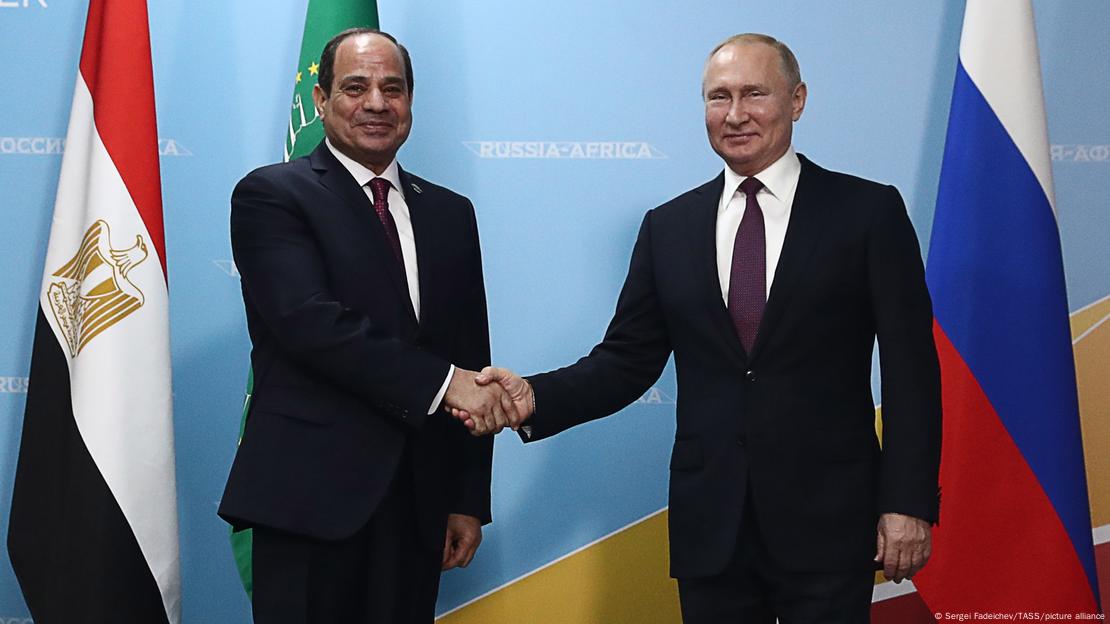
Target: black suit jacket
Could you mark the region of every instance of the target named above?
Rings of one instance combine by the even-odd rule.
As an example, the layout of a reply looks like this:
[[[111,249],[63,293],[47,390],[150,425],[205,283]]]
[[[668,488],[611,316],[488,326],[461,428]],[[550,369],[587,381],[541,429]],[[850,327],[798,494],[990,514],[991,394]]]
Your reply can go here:
[[[783,248],[752,353],[744,352],[721,296],[715,257],[716,214],[723,187],[723,175],[646,213],[615,313],[602,343],[574,365],[531,378],[538,408],[530,422],[533,441],[616,411],[642,395],[658,377],[669,355],[674,352],[678,387],[676,438],[671,459],[669,520],[672,576],[683,578],[719,573],[732,555],[748,492],[770,555],[788,569],[813,570],[869,566],[874,555],[877,514],[894,511],[933,521],[937,518],[941,411],[938,362],[932,332],[932,315],[918,243],[897,189],[823,169],[801,156],[802,168]],[[877,335],[880,349],[884,422],[882,451],[876,437],[870,379],[872,352]]]
[[[371,203],[350,174],[322,143],[307,157],[254,170],[239,182],[232,195],[231,235],[235,261],[240,273],[250,335],[255,388],[248,419],[218,513],[237,527],[261,525],[321,539],[347,538],[365,524],[386,491],[404,455],[412,462],[421,531],[430,546],[442,547],[447,512],[465,513],[489,521],[492,441],[472,438],[462,425],[440,412],[426,414],[452,364],[474,370],[489,363],[488,327],[477,228],[473,207],[466,198],[403,171],[401,178],[416,241],[421,307],[420,323],[415,318],[402,269],[395,258]]]

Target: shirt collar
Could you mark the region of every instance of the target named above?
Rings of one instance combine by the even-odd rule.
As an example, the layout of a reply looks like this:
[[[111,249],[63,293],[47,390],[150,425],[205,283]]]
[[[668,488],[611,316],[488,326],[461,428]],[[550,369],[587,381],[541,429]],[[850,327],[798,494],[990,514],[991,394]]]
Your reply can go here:
[[[399,166],[395,157],[380,176],[376,174],[371,170],[341,152],[331,143],[329,138],[324,140],[328,149],[351,175],[359,186],[365,186],[372,178],[379,177],[386,179],[404,198],[404,194],[399,175]]]
[[[791,188],[795,187],[800,176],[801,166],[800,161],[791,145],[786,152],[777,160],[765,169],[755,175],[763,184],[766,190],[780,200],[784,200],[786,194]],[[741,176],[726,165],[724,172],[724,197],[731,198],[739,186],[749,176]]]

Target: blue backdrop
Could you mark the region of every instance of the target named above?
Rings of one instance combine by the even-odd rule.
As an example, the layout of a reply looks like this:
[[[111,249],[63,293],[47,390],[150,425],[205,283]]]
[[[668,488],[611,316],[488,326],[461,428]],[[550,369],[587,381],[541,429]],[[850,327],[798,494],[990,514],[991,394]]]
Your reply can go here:
[[[793,46],[811,97],[795,132],[795,147],[821,165],[894,184],[902,191],[927,251],[964,4],[881,0],[848,3],[622,0],[419,2],[379,0],[381,24],[410,47],[415,78],[414,130],[400,157],[406,168],[471,197],[479,211],[495,362],[529,373],[560,366],[584,354],[600,338],[613,309],[640,219],[646,210],[718,174],[722,164],[706,143],[699,87],[705,53],[727,35],[747,31],[768,32]],[[306,2],[157,0],[150,8],[170,285],[184,617],[187,622],[240,622],[250,617],[216,508],[235,448],[249,346],[228,236],[228,198],[235,181],[256,166],[280,160]],[[445,575],[439,610],[448,610],[665,506],[675,383],[670,367],[652,392],[618,416],[574,430],[537,448],[524,448],[512,435],[498,438],[495,457],[494,522],[472,567]],[[0,267],[0,533],[5,534],[22,418],[39,286],[87,5],[79,0],[1,0],[0,7]],[[1075,310],[1110,294],[1110,189],[1110,135],[1107,30],[1110,25],[1110,2],[1035,2],[1071,307]],[[0,565],[0,624],[30,622],[5,552]]]

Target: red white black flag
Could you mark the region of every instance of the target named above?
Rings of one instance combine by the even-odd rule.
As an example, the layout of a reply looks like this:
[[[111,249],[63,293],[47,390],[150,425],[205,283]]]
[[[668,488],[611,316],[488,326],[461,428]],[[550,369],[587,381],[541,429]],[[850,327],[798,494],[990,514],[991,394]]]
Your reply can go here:
[[[102,621],[178,623],[180,619],[180,582],[174,463],[166,266],[149,30],[145,0],[91,0],[88,15],[42,281],[26,409],[8,533],[9,555],[35,623]]]

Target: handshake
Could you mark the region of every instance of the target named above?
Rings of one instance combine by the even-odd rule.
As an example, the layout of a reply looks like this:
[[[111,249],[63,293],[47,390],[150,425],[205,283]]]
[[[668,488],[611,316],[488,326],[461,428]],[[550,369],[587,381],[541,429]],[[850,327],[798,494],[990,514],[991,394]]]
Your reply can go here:
[[[495,434],[507,427],[517,430],[524,421],[533,414],[535,403],[532,388],[528,382],[508,369],[487,366],[479,373],[456,367],[444,398],[444,410],[463,423],[474,436]]]

